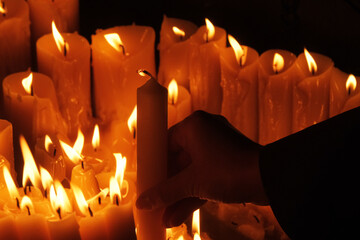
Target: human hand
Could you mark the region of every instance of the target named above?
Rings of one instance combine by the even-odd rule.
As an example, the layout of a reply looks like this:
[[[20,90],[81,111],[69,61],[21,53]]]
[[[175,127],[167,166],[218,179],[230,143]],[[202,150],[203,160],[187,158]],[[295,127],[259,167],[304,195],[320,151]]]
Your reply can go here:
[[[253,202],[259,204],[267,204],[267,198],[263,188],[258,163],[258,157],[261,146],[253,142],[235,129],[224,117],[207,113],[202,111],[197,111],[184,120],[170,129],[168,135],[168,148],[169,152],[168,167],[169,179],[141,194],[135,205],[140,209],[154,209],[166,207],[164,218],[165,223],[168,227],[181,224],[191,212],[198,208],[208,200],[219,201],[227,203]]]

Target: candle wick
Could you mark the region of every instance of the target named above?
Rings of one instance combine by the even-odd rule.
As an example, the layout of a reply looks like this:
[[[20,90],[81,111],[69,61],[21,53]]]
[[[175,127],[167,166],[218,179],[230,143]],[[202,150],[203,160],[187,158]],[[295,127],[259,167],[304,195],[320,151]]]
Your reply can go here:
[[[81,166],[84,171],[84,161],[81,161]]]
[[[98,203],[100,206],[102,201],[100,195],[98,198]]]
[[[31,215],[29,206],[26,206],[29,217]]]
[[[136,128],[133,128],[133,139],[136,139]]]
[[[32,86],[31,84],[31,94],[30,92],[31,96],[34,96],[33,84]]]
[[[66,41],[64,41],[64,55],[66,58],[67,54]]]
[[[57,208],[56,212],[57,212],[60,219],[61,220],[62,219],[61,212],[61,208],[59,208],[61,207]]]
[[[45,188],[44,193],[45,198],[47,198],[48,193],[47,195],[47,188],[46,190]]]
[[[312,75],[315,75],[315,71],[313,67],[311,70]]]
[[[351,88],[349,88],[348,91],[348,95],[352,94],[351,93]]]
[[[90,216],[93,217],[93,213],[89,205],[88,209]]]
[[[56,152],[57,152],[56,148],[54,148],[53,154],[54,158],[56,156]]]
[[[97,148],[94,148],[94,151],[97,152]]]
[[[117,195],[115,195],[115,203],[118,207],[119,205],[119,196]]]
[[[240,57],[240,61],[239,64],[240,62],[240,67],[244,66],[243,65],[242,61],[243,63],[242,58],[243,57]]]
[[[119,45],[122,49],[123,56],[124,55],[126,55],[125,50],[125,49],[124,45],[120,44]]]
[[[18,209],[20,209],[20,203],[18,198],[16,196],[16,204]]]

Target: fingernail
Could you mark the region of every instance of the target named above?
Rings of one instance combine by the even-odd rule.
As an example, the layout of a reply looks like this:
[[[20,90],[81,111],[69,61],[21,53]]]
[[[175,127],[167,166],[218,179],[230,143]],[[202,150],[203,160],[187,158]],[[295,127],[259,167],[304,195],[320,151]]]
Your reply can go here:
[[[136,200],[136,205],[138,209],[149,210],[153,209],[152,208],[153,203],[152,202],[150,198],[145,196],[146,197],[139,197],[137,201]]]

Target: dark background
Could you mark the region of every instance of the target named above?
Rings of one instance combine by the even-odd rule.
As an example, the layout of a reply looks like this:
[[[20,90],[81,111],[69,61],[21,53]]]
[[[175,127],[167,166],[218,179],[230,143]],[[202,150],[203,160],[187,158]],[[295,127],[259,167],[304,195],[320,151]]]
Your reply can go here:
[[[234,36],[240,43],[255,48],[260,54],[269,49],[279,48],[288,50],[296,54],[302,53],[304,46],[310,51],[321,53],[332,58],[336,66],[345,72],[360,76],[360,0],[354,0],[236,0],[157,0],[144,2],[137,0],[80,0],[80,33],[90,40],[90,36],[99,28],[105,29],[119,25],[128,25],[134,23],[141,25],[151,26],[156,30],[158,43],[159,31],[164,13],[169,17],[182,18],[193,22],[199,26],[204,24],[204,17],[209,18],[214,25],[221,27]]]

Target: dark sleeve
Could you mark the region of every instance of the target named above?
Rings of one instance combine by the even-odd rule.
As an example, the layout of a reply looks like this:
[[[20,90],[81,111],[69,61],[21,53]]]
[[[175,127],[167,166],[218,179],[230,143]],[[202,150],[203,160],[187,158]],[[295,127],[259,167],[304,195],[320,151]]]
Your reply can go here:
[[[320,123],[268,145],[263,148],[260,154],[260,169],[264,187],[269,199],[270,204],[277,219],[284,230],[292,239],[347,239],[354,234],[359,235],[360,219],[360,190],[360,108],[356,108]]]

